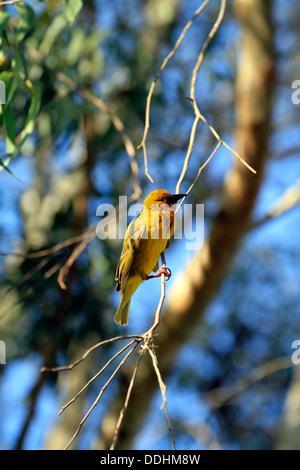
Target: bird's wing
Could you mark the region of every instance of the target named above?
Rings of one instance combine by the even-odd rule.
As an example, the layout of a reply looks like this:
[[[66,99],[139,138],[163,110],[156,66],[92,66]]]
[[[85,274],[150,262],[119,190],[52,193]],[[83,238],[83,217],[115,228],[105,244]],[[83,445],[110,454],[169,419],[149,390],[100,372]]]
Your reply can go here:
[[[143,237],[144,234],[147,229],[147,224],[143,223],[142,219],[139,214],[129,225],[127,229],[119,262],[117,267],[116,272],[115,280],[117,281],[116,289],[117,293],[121,288],[122,293],[124,292],[126,285],[127,280],[133,261],[135,253],[139,247],[140,241]]]
[[[154,273],[155,271],[156,273],[159,268],[159,264],[158,261],[153,269]]]

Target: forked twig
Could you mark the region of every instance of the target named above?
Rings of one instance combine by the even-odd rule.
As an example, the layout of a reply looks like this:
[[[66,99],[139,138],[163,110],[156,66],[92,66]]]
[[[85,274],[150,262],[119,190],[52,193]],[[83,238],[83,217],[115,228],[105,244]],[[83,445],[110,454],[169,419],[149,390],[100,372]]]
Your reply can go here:
[[[124,336],[120,336],[108,339],[100,342],[94,345],[85,352],[81,358],[80,358],[73,363],[69,365],[51,368],[49,367],[45,367],[41,368],[41,372],[46,372],[44,371],[53,372],[71,370],[83,361],[84,361],[89,354],[101,346],[123,339],[142,339],[142,337],[137,335],[126,335]]]
[[[170,60],[176,52],[194,21],[200,14],[211,0],[205,0],[199,8],[195,12],[192,18],[188,22],[183,29],[173,48],[163,61],[156,75],[153,80],[147,96],[146,102],[145,119],[144,131],[141,143],[139,144],[138,149],[142,148],[144,157],[145,174],[153,184],[153,180],[149,173],[148,168],[148,161],[146,145],[146,141],[148,133],[150,126],[150,112],[151,102],[156,83],[165,68]]]
[[[117,373],[126,361],[136,348],[138,345],[138,343],[136,343],[122,360],[111,375],[110,377],[102,388],[96,399],[88,411],[80,422],[76,431],[65,448],[65,450],[67,450],[75,439],[79,433],[83,425],[91,413],[98,403],[106,389]]]
[[[175,213],[176,215],[181,206],[184,202],[189,193],[190,193],[197,182],[202,172],[202,171],[212,158],[217,151],[221,145],[221,142],[218,142],[216,146],[210,155],[204,163],[199,169],[195,178],[193,182],[190,186],[186,192],[186,194],[181,200],[176,209]],[[176,192],[179,193],[180,189],[180,187],[176,189]]]
[[[59,413],[59,415],[71,404],[82,394],[91,383],[99,377],[114,360],[115,359],[136,342],[136,340],[133,340],[125,346],[109,360],[107,362],[98,373],[94,375],[76,395],[67,403],[62,407]]]
[[[256,171],[233,149],[223,140],[215,129],[203,115],[200,111],[195,97],[196,83],[201,65],[202,65],[204,58],[210,44],[217,32],[224,17],[226,8],[227,0],[221,0],[220,10],[217,18],[209,33],[207,38],[199,54],[195,65],[192,74],[190,89],[190,96],[188,98],[192,104],[195,116],[190,135],[189,144],[183,166],[176,188],[176,193],[180,193],[180,187],[186,175],[188,167],[195,141],[197,128],[200,121],[203,121],[207,126],[217,141],[218,143],[214,150],[203,166],[200,169],[196,177],[195,182],[197,181],[203,168],[207,164],[218,149],[222,145],[228,149],[234,155],[240,160],[242,164],[248,168],[252,173],[256,174]],[[190,189],[191,190],[195,183],[194,183]],[[180,204],[180,206],[183,202],[183,199]]]
[[[195,116],[190,135],[189,143],[182,170],[177,183],[176,190],[179,194],[181,185],[186,175],[190,159],[194,145],[199,122],[202,121],[206,124],[218,142],[217,148],[208,159],[207,164],[218,148],[222,145],[228,149],[234,155],[252,172],[256,175],[256,172],[243,158],[222,139],[214,128],[200,111],[196,101],[195,95],[196,83],[200,69],[209,46],[216,34],[224,17],[227,3],[227,0],[221,0],[218,16],[205,41],[199,54],[195,65],[192,74],[190,89],[190,95],[188,98],[192,104]],[[142,148],[144,157],[145,174],[152,183],[153,179],[150,175],[148,169],[148,160],[146,142],[150,126],[150,112],[151,102],[156,83],[158,79],[170,60],[174,55],[182,42],[187,32],[195,20],[208,4],[210,0],[205,0],[202,4],[196,11],[193,16],[185,26],[182,31],[172,50],[165,58],[162,64],[153,80],[148,93],[146,101],[145,120],[144,130],[142,140],[137,149]],[[200,177],[197,175],[196,180]]]

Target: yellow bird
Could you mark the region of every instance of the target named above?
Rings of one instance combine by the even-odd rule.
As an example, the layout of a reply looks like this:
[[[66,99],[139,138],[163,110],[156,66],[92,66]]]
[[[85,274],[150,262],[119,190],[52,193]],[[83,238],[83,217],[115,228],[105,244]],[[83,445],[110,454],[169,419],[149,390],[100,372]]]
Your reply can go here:
[[[150,193],[144,201],[141,212],[129,225],[127,229],[119,262],[117,267],[115,279],[117,281],[116,288],[116,292],[121,291],[121,299],[120,304],[114,318],[116,323],[123,325],[127,325],[131,297],[142,282],[153,277],[158,277],[164,274],[169,278],[172,272],[167,268],[161,268],[156,275],[149,276],[152,271],[156,272],[159,268],[158,261],[161,254],[165,249],[174,232],[174,213],[177,201],[187,195],[183,194],[177,194],[171,195],[167,190],[159,189]]]

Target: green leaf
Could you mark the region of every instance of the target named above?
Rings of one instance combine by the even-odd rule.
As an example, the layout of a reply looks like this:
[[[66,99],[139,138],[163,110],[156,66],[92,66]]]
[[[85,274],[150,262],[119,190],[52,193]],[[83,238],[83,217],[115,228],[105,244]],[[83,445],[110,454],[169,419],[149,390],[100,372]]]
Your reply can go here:
[[[4,29],[4,28],[9,20],[10,16],[7,12],[1,11],[0,12],[0,36],[1,36]]]
[[[49,55],[51,49],[57,38],[61,33],[61,32],[66,26],[66,19],[64,14],[60,14],[54,18],[44,35],[39,50],[42,55],[45,56]]]
[[[10,71],[4,71],[0,73],[0,80],[5,82],[6,83],[10,80],[11,76],[10,78]]]
[[[35,120],[39,112],[41,104],[41,92],[40,88],[34,88],[32,92],[32,98],[31,103],[24,127],[22,131],[21,139],[15,150],[11,160],[18,154],[25,141],[29,135],[33,132],[35,125]]]
[[[19,181],[22,182],[7,166],[3,163],[1,159],[0,160],[0,171],[2,171],[4,169],[6,171],[12,176]]]
[[[28,75],[27,64],[25,56],[24,48],[22,43],[19,43],[17,47],[18,52],[22,66],[23,69],[25,74],[26,79],[28,79]]]
[[[37,116],[41,106],[41,89],[37,87],[33,89],[32,94],[32,98],[31,103],[25,125],[25,127],[22,134],[23,135],[25,128],[28,136],[30,134],[33,132],[35,125],[35,120]]]
[[[4,82],[2,80],[0,83],[0,100],[1,108],[4,103],[5,105],[6,99],[6,86]]]
[[[79,13],[82,8],[83,4],[82,0],[65,0],[65,9],[64,11],[66,19],[69,24],[73,22]]]
[[[35,14],[33,9],[28,5],[22,2],[15,5],[18,12],[20,15],[20,19],[18,27],[17,38],[18,41],[22,41],[30,30],[32,26],[35,19]]]
[[[6,138],[6,154],[9,155],[13,154],[13,153],[15,149],[16,129],[15,122],[14,120],[12,111],[10,106],[6,106],[3,115],[4,123],[6,130],[7,137]]]
[[[19,79],[19,73],[21,69],[22,65],[21,59],[19,55],[16,50],[14,58],[12,62],[13,76],[8,87],[7,91],[6,106],[9,106],[12,101],[16,91],[18,85]]]
[[[41,92],[40,88],[34,88],[32,91],[32,98],[31,103],[26,120],[24,127],[21,134],[21,138],[12,155],[8,158],[5,161],[2,165],[2,169],[0,166],[0,171],[8,166],[16,157],[20,151],[24,143],[28,137],[33,131],[35,126],[35,120],[39,112],[41,105]]]

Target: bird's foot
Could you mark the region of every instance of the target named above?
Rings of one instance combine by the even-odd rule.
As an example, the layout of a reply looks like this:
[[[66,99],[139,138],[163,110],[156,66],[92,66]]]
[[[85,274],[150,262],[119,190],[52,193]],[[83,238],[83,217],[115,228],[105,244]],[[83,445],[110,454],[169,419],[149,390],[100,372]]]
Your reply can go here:
[[[161,277],[162,273],[163,274],[166,276],[166,280],[167,282],[170,278],[172,274],[170,269],[164,266],[159,269],[158,273],[155,274],[147,277],[147,280],[154,278]]]

